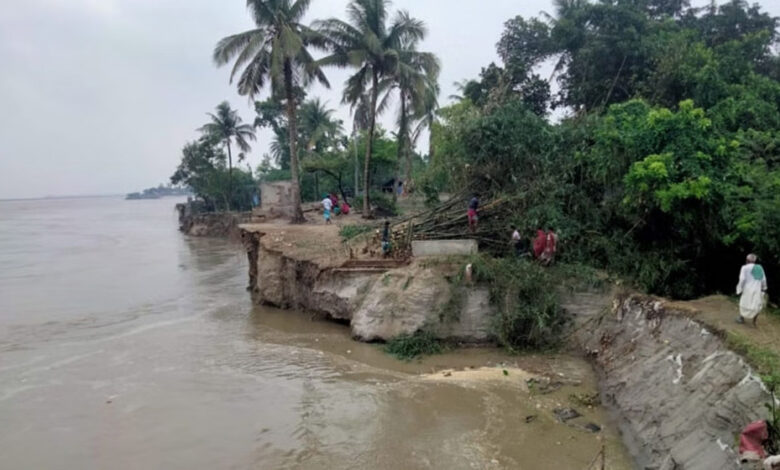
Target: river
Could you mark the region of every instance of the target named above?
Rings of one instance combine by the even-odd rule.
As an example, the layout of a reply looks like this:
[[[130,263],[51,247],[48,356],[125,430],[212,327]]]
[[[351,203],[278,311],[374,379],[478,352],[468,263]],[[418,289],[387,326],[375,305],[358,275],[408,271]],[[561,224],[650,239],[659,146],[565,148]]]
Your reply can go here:
[[[600,408],[578,410],[605,429],[596,435],[555,421],[550,410],[567,404],[570,394],[593,392],[595,380],[587,364],[569,356],[508,356],[494,349],[461,350],[406,364],[384,354],[378,346],[352,342],[345,327],[300,313],[253,306],[246,291],[246,256],[241,247],[223,240],[187,238],[178,233],[172,199],[133,201],[107,197],[39,200],[0,201],[0,469],[397,469],[438,468],[585,469],[606,442],[608,469],[632,468],[613,427]],[[550,394],[528,392],[525,371],[556,374],[564,385]],[[466,372],[442,372],[449,367]]]

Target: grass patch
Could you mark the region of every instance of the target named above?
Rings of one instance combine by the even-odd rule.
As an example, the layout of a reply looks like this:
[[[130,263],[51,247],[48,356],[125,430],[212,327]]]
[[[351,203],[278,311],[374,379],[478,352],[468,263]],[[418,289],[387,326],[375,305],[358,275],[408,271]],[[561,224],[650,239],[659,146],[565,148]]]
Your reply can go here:
[[[728,347],[745,358],[750,365],[760,374],[763,381],[770,389],[780,386],[780,355],[774,350],[753,344],[744,336],[738,333],[728,332],[726,336],[726,340]]]
[[[423,330],[419,330],[412,334],[403,334],[398,336],[387,342],[384,348],[385,352],[401,360],[409,361],[418,357],[442,353],[445,349],[442,343],[431,333]]]
[[[348,241],[360,235],[369,232],[374,228],[370,225],[355,224],[353,225],[345,225],[339,228],[339,234],[344,242]]]

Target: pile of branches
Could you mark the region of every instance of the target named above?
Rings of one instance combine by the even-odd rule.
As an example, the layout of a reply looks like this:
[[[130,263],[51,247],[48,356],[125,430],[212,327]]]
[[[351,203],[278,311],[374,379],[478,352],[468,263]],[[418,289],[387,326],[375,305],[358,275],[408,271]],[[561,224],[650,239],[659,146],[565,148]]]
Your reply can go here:
[[[510,220],[516,211],[521,210],[524,205],[522,195],[482,195],[480,199],[478,229],[474,232],[469,231],[467,211],[471,193],[463,192],[452,197],[444,203],[418,214],[402,219],[392,226],[392,243],[397,256],[411,256],[411,240],[476,239],[481,247],[490,251],[505,250],[511,233],[509,229]]]

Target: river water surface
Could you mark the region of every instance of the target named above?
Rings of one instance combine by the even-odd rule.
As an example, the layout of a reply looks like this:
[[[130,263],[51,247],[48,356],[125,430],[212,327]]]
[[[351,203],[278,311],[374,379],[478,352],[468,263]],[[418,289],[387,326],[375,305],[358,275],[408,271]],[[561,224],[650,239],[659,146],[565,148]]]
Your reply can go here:
[[[554,420],[551,409],[571,405],[569,395],[593,393],[595,382],[586,363],[566,356],[512,357],[490,349],[458,351],[407,364],[386,356],[378,346],[352,342],[345,327],[300,314],[253,306],[245,289],[247,278],[246,256],[240,246],[221,240],[188,238],[178,233],[173,206],[176,200],[124,201],[120,198],[83,198],[0,202],[0,469],[314,469],[318,468],[391,469],[441,468],[586,469],[605,442],[608,468],[630,468],[629,460],[602,410],[578,408],[587,419],[605,428],[596,435]],[[550,394],[528,392],[525,380],[530,376],[516,366],[532,373],[553,373],[565,385]]]

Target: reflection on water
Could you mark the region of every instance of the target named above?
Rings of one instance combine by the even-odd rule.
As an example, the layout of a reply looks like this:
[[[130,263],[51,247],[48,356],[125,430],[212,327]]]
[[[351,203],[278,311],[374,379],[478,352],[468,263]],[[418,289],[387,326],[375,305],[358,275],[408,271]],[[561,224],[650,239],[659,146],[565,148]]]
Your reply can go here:
[[[593,379],[579,361],[563,357],[508,357],[488,349],[456,352],[415,363],[401,363],[383,354],[377,346],[352,342],[345,327],[311,319],[308,315],[252,306],[245,291],[246,260],[240,246],[216,240],[189,239],[177,233],[172,200],[126,201],[116,198],[0,202],[0,394],[0,468],[126,469],[343,468],[364,469],[464,468],[583,469],[601,447],[601,437],[556,423],[548,413],[571,393],[593,387]],[[530,396],[513,370],[505,381],[453,379],[430,373],[448,367],[478,367],[507,363],[537,372],[557,371],[565,375],[568,385],[550,395]],[[611,468],[629,468],[612,433],[607,434]],[[588,418],[603,424],[604,416],[596,410],[583,410]],[[525,422],[529,415],[539,416],[530,425]]]

